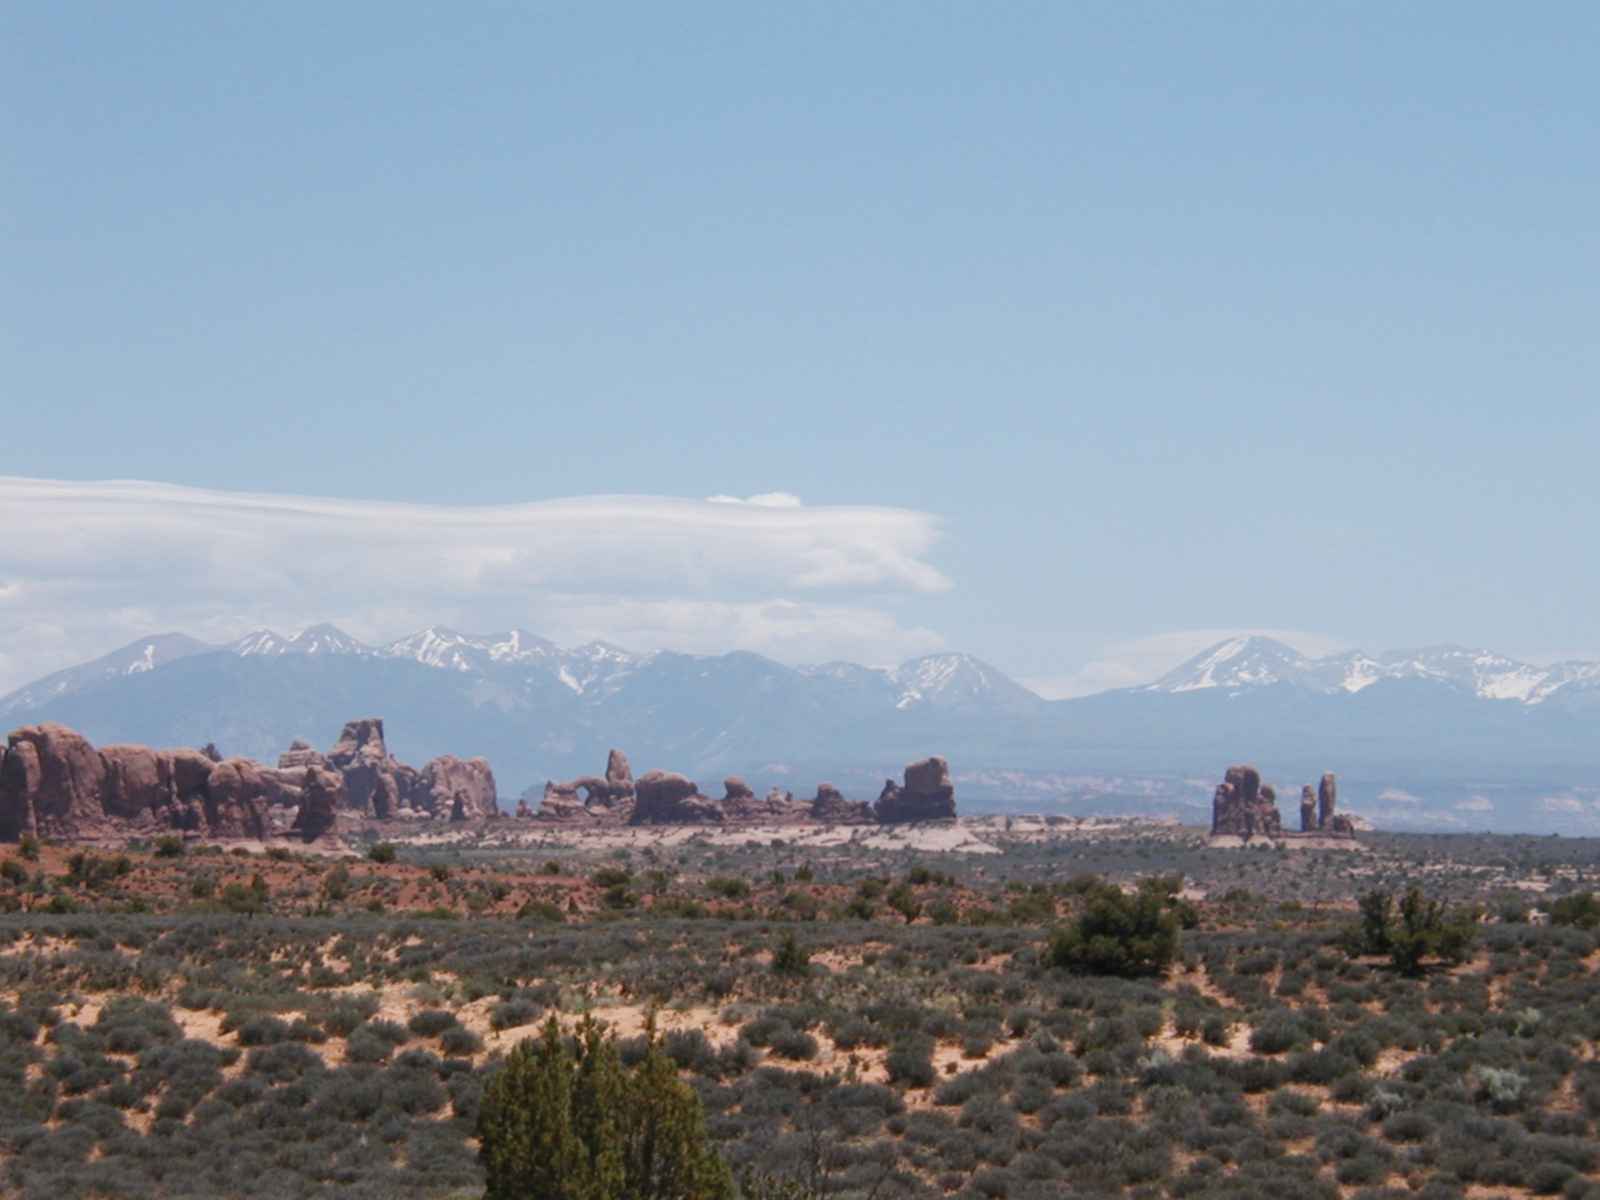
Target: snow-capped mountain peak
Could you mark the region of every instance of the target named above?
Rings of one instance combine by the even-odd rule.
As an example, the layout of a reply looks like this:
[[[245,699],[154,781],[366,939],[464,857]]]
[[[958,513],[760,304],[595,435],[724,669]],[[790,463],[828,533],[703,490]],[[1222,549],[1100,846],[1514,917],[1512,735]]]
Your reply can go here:
[[[1287,644],[1265,636],[1247,635],[1228,639],[1209,647],[1143,690],[1179,693],[1216,688],[1235,689],[1301,682],[1313,667],[1313,662]]]
[[[242,657],[269,656],[279,655],[287,652],[288,640],[270,630],[263,629],[251,632],[228,644],[226,648],[229,652]]]
[[[371,648],[333,625],[324,623],[307,627],[288,640],[291,652],[312,655],[366,655],[372,653]]]
[[[167,633],[139,639],[97,659],[53,673],[0,698],[0,713],[24,712],[97,683],[121,677],[145,674],[183,658],[214,650],[213,646],[183,634]]]
[[[258,630],[245,635],[224,647],[229,652],[242,657],[281,656],[286,655],[353,655],[364,656],[372,653],[371,648],[333,625],[325,623],[307,627],[291,637],[286,638],[271,630]]]
[[[1044,703],[1039,697],[984,661],[964,653],[940,653],[909,660],[890,673],[890,678],[899,691],[895,704],[902,711],[925,706],[954,709],[997,706],[1009,710],[1029,710]]]
[[[560,656],[559,648],[555,644],[521,629],[513,629],[507,632],[478,635],[463,634],[444,626],[431,626],[387,645],[380,652],[386,656],[406,659],[436,668],[463,671],[479,670],[489,664],[543,663]]]

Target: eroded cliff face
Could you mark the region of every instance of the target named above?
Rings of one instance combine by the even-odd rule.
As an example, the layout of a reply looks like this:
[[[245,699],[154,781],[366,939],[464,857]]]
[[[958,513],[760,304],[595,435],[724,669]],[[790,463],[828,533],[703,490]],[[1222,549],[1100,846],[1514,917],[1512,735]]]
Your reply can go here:
[[[25,834],[71,842],[178,832],[220,839],[261,838],[290,833],[310,839],[332,832],[342,811],[374,816],[470,820],[498,815],[494,776],[486,760],[441,756],[417,770],[398,762],[385,748],[381,718],[366,718],[349,723],[327,756],[297,742],[273,768],[246,758],[223,758],[212,749],[157,749],[140,745],[112,745],[97,749],[85,737],[63,726],[47,723],[13,730],[0,757],[0,839],[15,840]]]
[[[935,756],[906,765],[903,786],[887,779],[874,808],[876,819],[881,823],[896,823],[931,820],[952,819],[956,816],[955,794],[947,761],[941,757]]]
[[[954,818],[956,814],[954,790],[946,760],[935,756],[906,766],[904,786],[888,782],[876,806],[847,798],[832,783],[820,783],[812,799],[797,799],[791,791],[775,785],[763,797],[741,776],[726,777],[720,799],[703,795],[698,784],[679,773],[654,769],[634,780],[620,751],[611,750],[606,777],[584,776],[567,782],[547,782],[537,811],[528,803],[531,793],[518,801],[517,816],[551,822],[602,824],[869,824]]]

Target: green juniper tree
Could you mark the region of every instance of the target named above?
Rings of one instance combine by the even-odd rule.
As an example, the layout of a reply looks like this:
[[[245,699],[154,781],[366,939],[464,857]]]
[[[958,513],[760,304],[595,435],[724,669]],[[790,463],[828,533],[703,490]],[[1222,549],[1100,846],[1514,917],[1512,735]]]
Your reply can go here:
[[[1085,906],[1078,918],[1056,933],[1048,947],[1045,960],[1049,965],[1085,973],[1131,977],[1163,975],[1178,956],[1180,941],[1180,918],[1175,906],[1176,900],[1164,880],[1148,881],[1130,896],[1114,885],[1096,882],[1087,892]]]
[[[652,1020],[644,1059],[631,1070],[623,1066],[613,1036],[587,1015],[580,1023],[575,1040],[564,1038],[553,1015],[538,1038],[522,1041],[486,1087],[478,1123],[481,1157],[487,1172],[486,1200],[730,1200],[735,1196],[730,1171],[706,1136],[701,1103],[657,1044]]]

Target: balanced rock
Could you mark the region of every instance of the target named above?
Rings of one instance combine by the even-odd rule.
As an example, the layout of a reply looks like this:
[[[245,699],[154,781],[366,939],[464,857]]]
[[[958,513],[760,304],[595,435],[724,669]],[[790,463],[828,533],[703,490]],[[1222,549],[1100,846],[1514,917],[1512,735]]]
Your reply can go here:
[[[1213,805],[1212,834],[1234,836],[1247,839],[1253,836],[1275,836],[1281,833],[1281,816],[1277,808],[1275,791],[1269,787],[1263,789],[1259,771],[1250,765],[1236,765],[1227,770],[1224,780],[1214,792]]]
[[[1317,806],[1316,794],[1310,785],[1305,785],[1302,789],[1300,804],[1300,831],[1304,833],[1315,832],[1317,828],[1316,810]]]
[[[954,789],[950,779],[948,763],[941,757],[935,756],[906,765],[904,772],[904,786],[897,785],[891,780],[887,780],[873,810],[879,823],[894,823],[929,820],[952,819],[956,814]]]

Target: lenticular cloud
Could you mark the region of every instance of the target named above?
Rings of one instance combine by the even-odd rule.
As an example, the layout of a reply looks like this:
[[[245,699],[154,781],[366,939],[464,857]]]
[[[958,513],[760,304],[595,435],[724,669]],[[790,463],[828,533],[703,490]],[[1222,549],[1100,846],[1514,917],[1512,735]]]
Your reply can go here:
[[[935,517],[892,507],[805,506],[788,496],[735,503],[648,496],[599,496],[481,507],[393,503],[219,491],[128,481],[86,483],[0,477],[0,690],[123,641],[167,628],[223,639],[257,626],[287,628],[332,619],[372,638],[440,620],[483,629],[515,624],[540,627],[552,636],[619,636],[701,650],[744,648],[817,657],[874,646],[889,654],[927,650],[938,641],[925,630],[904,630],[886,610],[899,597],[944,591],[951,583],[927,558],[940,533]],[[599,627],[625,613],[628,631]]]

